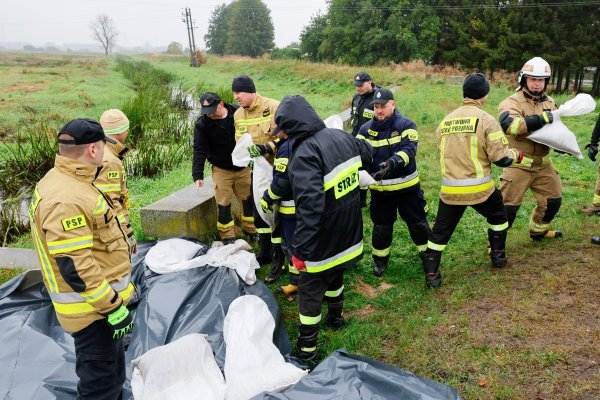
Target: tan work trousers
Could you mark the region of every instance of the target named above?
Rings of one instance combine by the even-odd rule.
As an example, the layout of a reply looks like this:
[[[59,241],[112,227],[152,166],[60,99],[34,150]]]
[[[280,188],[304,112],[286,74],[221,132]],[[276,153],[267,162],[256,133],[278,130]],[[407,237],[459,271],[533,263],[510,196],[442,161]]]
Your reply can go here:
[[[596,182],[595,190],[593,200],[593,206],[600,207],[600,161],[598,164],[598,174]]]
[[[242,210],[241,225],[242,230],[247,233],[252,234],[256,233],[251,208],[246,204],[250,193],[251,172],[249,167],[239,171],[227,170],[212,165],[212,173],[215,190],[215,198],[217,205],[217,228],[221,239],[231,238],[235,237],[235,229],[234,222],[231,211],[231,203],[234,195],[236,197]]]
[[[560,202],[562,197],[562,185],[558,174],[553,165],[550,163],[541,169],[532,171],[514,167],[504,168],[502,176],[500,178],[500,188],[505,206],[520,206],[527,190],[530,189],[533,193],[537,203],[530,220],[529,227],[529,231],[531,235],[539,236],[545,234],[550,228],[550,224],[560,206]],[[548,211],[549,200],[552,206]],[[510,224],[512,222],[509,217]]]

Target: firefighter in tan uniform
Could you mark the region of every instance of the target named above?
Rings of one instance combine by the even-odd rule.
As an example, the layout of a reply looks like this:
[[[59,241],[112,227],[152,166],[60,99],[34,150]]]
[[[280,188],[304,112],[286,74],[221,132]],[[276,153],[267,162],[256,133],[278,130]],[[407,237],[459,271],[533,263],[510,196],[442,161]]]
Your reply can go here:
[[[105,142],[116,144],[111,138],[106,137],[99,123],[90,119],[76,119],[66,124],[58,134],[59,152],[55,160],[55,166],[40,180],[35,189],[29,209],[32,237],[40,261],[43,279],[62,327],[73,335],[76,355],[76,372],[80,380],[78,384],[78,399],[120,399],[121,388],[125,380],[125,361],[122,337],[133,329],[132,318],[126,306],[135,290],[130,280],[131,268],[129,244],[125,233],[117,220],[113,207],[102,192],[92,184],[102,164]]]
[[[523,161],[503,170],[500,187],[503,198],[509,225],[512,225],[527,189],[531,189],[536,199],[537,204],[530,219],[529,228],[530,238],[535,239],[561,237],[563,233],[551,229],[551,223],[560,208],[562,199],[562,188],[560,179],[552,163],[548,146],[534,142],[527,138],[530,133],[553,121],[552,111],[557,109],[555,102],[545,92],[551,73],[549,64],[540,57],[534,57],[523,65],[518,78],[520,86],[516,93],[505,99],[499,106],[499,120],[511,146],[519,147],[524,153]]]
[[[280,102],[276,100],[264,97],[257,93],[252,79],[245,75],[233,78],[232,87],[234,97],[240,106],[234,114],[236,141],[245,133],[251,134],[254,144],[247,149],[252,157],[263,155],[273,165],[277,139],[273,139],[271,132],[271,121]],[[275,277],[280,275],[280,269],[285,268],[283,251],[281,245],[281,236],[278,231],[273,232],[266,222],[262,220],[255,206],[251,190],[250,198],[253,209],[255,227],[259,235],[260,250],[256,258],[261,265],[271,263],[271,272],[265,280],[269,282],[273,282]]]
[[[510,149],[506,138],[496,119],[482,109],[483,104],[487,101],[490,88],[489,83],[483,74],[478,73],[467,76],[463,84],[463,92],[464,98],[462,106],[445,117],[437,128],[438,143],[442,180],[438,213],[425,254],[422,259],[428,287],[438,287],[441,283],[442,277],[439,269],[442,253],[468,205],[488,220],[488,237],[491,248],[490,258],[494,267],[503,267],[506,263],[505,247],[508,225],[500,191],[495,187],[492,175],[492,163],[505,168],[523,157],[520,150]]]
[[[121,110],[115,109],[111,109],[104,112],[100,119],[100,123],[106,135],[114,139],[116,143],[107,143],[105,147],[103,162],[103,166],[99,174],[94,183],[95,186],[102,191],[112,204],[118,220],[124,232],[128,236],[132,253],[136,253],[136,241],[129,217],[130,202],[125,169],[123,163],[123,159],[130,150],[124,144],[129,132],[129,120]]]

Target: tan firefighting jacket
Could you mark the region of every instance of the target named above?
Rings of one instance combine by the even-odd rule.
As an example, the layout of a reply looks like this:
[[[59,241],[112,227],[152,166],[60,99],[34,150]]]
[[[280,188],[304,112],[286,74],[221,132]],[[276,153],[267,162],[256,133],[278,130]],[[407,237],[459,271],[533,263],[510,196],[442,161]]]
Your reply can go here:
[[[442,177],[442,186],[440,192],[440,197],[446,204],[465,205],[471,205],[483,202],[493,193],[495,186],[492,176],[491,164],[506,157],[516,160],[518,156],[517,150],[509,149],[508,142],[497,120],[489,114],[481,109],[481,103],[471,99],[464,99],[463,105],[445,117],[436,130],[437,134]]]
[[[538,115],[547,110],[551,111],[557,109],[555,102],[552,98],[544,94],[538,99],[534,99],[526,95],[523,90],[520,90],[503,101],[499,104],[499,115],[508,111],[513,120],[505,131],[510,146],[519,148],[524,152],[523,162],[510,166],[512,167],[535,171],[539,171],[551,162],[548,146],[531,141],[526,137],[532,132],[528,132],[526,123],[523,117],[530,115]]]
[[[54,168],[49,171],[36,186],[29,209],[32,237],[40,261],[44,284],[48,291],[60,323],[67,332],[76,332],[104,317],[101,313],[106,314],[127,303],[133,294],[134,288],[130,281],[131,265],[127,238],[116,219],[113,208],[98,189],[92,185],[98,169],[95,165],[86,164],[57,154]]]
[[[263,144],[270,143],[274,154],[276,150],[272,143],[274,138],[271,134],[271,127],[270,123],[280,102],[276,100],[264,97],[257,93],[255,98],[251,105],[247,108],[239,107],[234,114],[235,128],[235,132],[236,142],[244,133],[249,133],[252,137],[254,144]],[[265,157],[272,165],[274,157],[271,155],[265,155]]]
[[[133,230],[129,221],[129,213],[130,203],[125,171],[122,160],[129,149],[120,143],[114,144],[106,142],[103,161],[103,166],[94,182],[95,186],[102,191],[105,195],[112,203],[114,212],[121,226],[128,237],[133,236]]]

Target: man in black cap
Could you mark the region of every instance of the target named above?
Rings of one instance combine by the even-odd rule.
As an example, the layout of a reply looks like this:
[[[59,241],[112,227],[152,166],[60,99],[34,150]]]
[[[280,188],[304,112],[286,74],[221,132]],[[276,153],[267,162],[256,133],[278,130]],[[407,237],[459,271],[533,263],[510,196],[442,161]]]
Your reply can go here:
[[[392,91],[381,87],[375,91],[373,98],[375,116],[361,127],[356,137],[365,140],[374,147],[373,163],[366,169],[379,182],[371,187],[370,215],[374,225],[372,235],[372,254],[374,262],[373,274],[381,277],[386,269],[389,261],[393,234],[393,226],[398,214],[406,223],[411,237],[421,256],[426,249],[430,231],[427,219],[427,204],[420,186],[419,176],[416,165],[416,156],[418,140],[418,134],[415,123],[398,112]]]
[[[468,205],[487,218],[491,262],[494,267],[502,267],[506,265],[505,245],[508,225],[501,194],[494,184],[492,176],[492,163],[504,168],[522,160],[524,154],[519,150],[509,148],[507,140],[497,120],[481,108],[487,102],[490,85],[484,75],[477,73],[466,77],[463,84],[463,100],[462,105],[443,119],[437,129],[442,177],[439,206],[435,224],[423,258],[423,263],[427,287],[438,287],[443,279],[439,271],[442,253]]]
[[[134,293],[134,288],[130,280],[131,275],[130,244],[116,217],[112,204],[106,200],[103,193],[92,184],[102,165],[105,142],[116,144],[114,140],[106,136],[100,124],[92,119],[75,119],[64,126],[58,134],[59,150],[54,166],[36,185],[29,209],[32,237],[42,269],[42,276],[60,325],[73,336],[76,360],[76,373],[79,378],[77,389],[77,399],[112,400],[119,398],[126,375],[123,336],[133,330],[133,319],[126,306]]]
[[[379,88],[379,86],[373,83],[369,74],[365,72],[361,72],[354,76],[353,84],[355,87],[357,92],[352,99],[351,116],[351,121],[352,135],[356,136],[361,126],[374,117],[374,108],[372,101],[375,90]],[[360,206],[362,208],[367,206],[367,188],[361,188],[360,193]]]
[[[234,114],[238,106],[225,103],[216,93],[206,92],[200,97],[201,113],[195,124],[194,133],[192,175],[198,189],[204,185],[204,167],[206,158],[212,166],[212,175],[215,188],[215,198],[217,205],[217,227],[220,238],[226,245],[235,241],[235,233],[234,222],[231,211],[231,204],[234,194],[242,208],[242,218],[241,225],[242,231],[253,240],[256,234],[251,204],[249,200],[250,192],[251,173],[249,168],[238,167],[233,165],[231,155],[236,143],[235,137]]]
[[[245,74],[234,78],[232,82],[232,90],[234,97],[240,105],[234,116],[236,141],[245,133],[251,134],[253,145],[248,148],[251,157],[262,156],[271,164],[274,164],[274,156],[278,139],[272,137],[272,121],[276,110],[279,105],[279,101],[264,97],[257,93],[253,80]],[[250,201],[254,210],[254,221],[259,237],[259,251],[256,257],[260,265],[271,263],[271,270],[265,281],[270,282],[276,281],[281,274],[281,270],[285,267],[284,262],[284,255],[281,244],[281,236],[278,231],[274,232],[258,213],[251,191],[250,196]]]

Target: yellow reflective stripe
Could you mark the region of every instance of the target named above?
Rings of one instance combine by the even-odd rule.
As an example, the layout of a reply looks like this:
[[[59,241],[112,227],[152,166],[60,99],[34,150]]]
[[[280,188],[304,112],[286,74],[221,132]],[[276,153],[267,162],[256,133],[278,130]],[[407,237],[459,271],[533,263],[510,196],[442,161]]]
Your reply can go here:
[[[372,255],[380,257],[384,257],[390,254],[391,247],[389,247],[385,249],[377,249],[373,247],[372,250]]]
[[[406,129],[402,134],[403,139],[404,137],[408,136],[409,140],[412,141],[418,141],[418,134],[417,130],[413,129]]]
[[[402,140],[402,136],[397,136],[392,138],[386,139],[368,139],[364,137],[360,138],[368,142],[373,147],[379,147],[388,146],[393,144],[400,143]]]
[[[278,210],[279,213],[289,215],[295,214],[295,207],[293,206],[281,206],[281,204]]]
[[[301,347],[301,350],[305,352],[312,352],[316,351],[317,347],[315,346],[313,347]]]
[[[442,251],[445,249],[446,245],[436,244],[430,241],[428,241],[427,246],[428,249],[430,249],[438,251]]]
[[[356,138],[358,139],[367,140],[365,136],[361,134],[357,134]]]
[[[483,168],[478,158],[478,139],[476,135],[470,137],[470,143],[471,157],[473,162],[476,170],[476,176],[479,178],[484,177]]]
[[[119,192],[121,189],[121,185],[119,184],[96,184],[95,186],[104,193]]]
[[[422,244],[424,245],[418,245],[416,246],[419,252],[425,252],[423,251],[427,250],[428,245],[426,244]]]
[[[416,177],[406,182],[396,184],[386,185],[372,185],[370,186],[371,190],[382,191],[391,191],[403,189],[409,187],[416,185],[420,181],[419,176]]]
[[[306,325],[314,325],[318,324],[321,320],[321,314],[317,315],[319,316],[312,317],[299,314],[299,317],[301,324]]]
[[[93,235],[85,235],[87,236],[78,237],[70,239],[57,241],[52,241],[47,243],[48,251],[52,255],[66,252],[73,251],[85,248],[91,248],[93,244]]]
[[[521,118],[520,117],[516,117],[510,125],[508,129],[508,133],[514,136],[518,135],[519,127],[521,120]]]
[[[97,203],[93,212],[94,215],[102,214],[105,212],[107,205],[107,204],[102,195],[99,195],[98,198]]]
[[[272,229],[270,228],[258,228],[256,229],[257,233],[262,234],[268,234],[272,233]]]
[[[363,250],[363,243],[362,241],[357,244],[333,256],[321,261],[305,261],[306,267],[306,271],[311,273],[320,272],[334,267],[343,263],[351,260],[357,257],[362,254]]]
[[[127,288],[123,290],[118,292],[121,297],[124,300],[122,301],[127,301],[132,295],[135,289],[134,285],[130,282]]]
[[[439,150],[440,152],[440,165],[442,176],[446,175],[445,174],[445,157],[444,159],[445,154],[446,136],[444,136],[441,138]]]
[[[224,224],[217,222],[217,228],[220,229],[226,229],[230,228],[234,226],[234,222],[233,220],[228,223]]]
[[[542,165],[545,165],[551,162],[551,155],[549,154],[545,155],[547,156],[543,156],[542,161]]]
[[[95,312],[96,310],[93,305],[84,302],[72,303],[60,303],[52,301],[54,307],[57,313],[68,315],[75,314],[88,313]]]
[[[327,190],[335,186],[336,184],[352,174],[353,172],[357,171],[362,165],[360,158],[358,156],[350,159],[337,166],[330,172],[324,177],[324,190]]]
[[[49,260],[49,258],[40,239],[37,231],[37,227],[34,225],[31,230],[34,239],[36,243],[36,248],[37,252],[44,275],[48,284],[48,290],[52,293],[58,293],[58,287],[55,275]],[[33,221],[33,219],[30,220]]]
[[[506,222],[502,224],[496,225],[489,224],[488,226],[491,230],[496,231],[503,231],[507,229],[508,229],[509,225],[508,222]]]
[[[242,219],[243,221],[254,222],[254,217],[250,216],[242,216]]]
[[[104,279],[100,286],[90,292],[81,293],[81,295],[87,303],[93,303],[98,301],[108,293],[111,291],[111,287],[107,281]]]
[[[405,165],[407,165],[409,162],[409,158],[408,154],[404,151],[400,151],[395,154],[399,156],[403,159]]]
[[[270,121],[272,117],[270,114],[269,116],[250,119],[241,119],[235,120],[235,125],[238,126],[250,126],[262,124],[262,123]]]
[[[271,187],[269,187],[267,193],[268,191],[268,195],[272,198],[270,199],[276,200],[281,198],[281,196],[277,196],[271,189]]]
[[[341,295],[344,289],[344,288],[343,284],[339,289],[325,292],[325,297],[329,297],[332,298],[337,297]]]
[[[299,271],[294,265],[290,263],[288,266],[288,269],[289,273],[296,275],[299,275]]]
[[[600,205],[600,195],[595,194],[593,198],[593,205]]]
[[[500,140],[505,137],[504,132],[502,131],[497,131],[489,134],[488,136],[490,140],[491,141],[495,141]]]
[[[462,187],[441,185],[441,192],[452,194],[469,194],[482,192],[492,188],[494,184],[493,180],[483,184],[471,186],[466,186]]]
[[[271,240],[272,244],[281,244],[282,240],[281,237],[272,237]]]
[[[537,223],[532,220],[534,219],[530,219],[529,228],[530,231],[537,232],[544,232],[550,229],[551,223],[543,224]]]
[[[126,123],[117,127],[110,129],[105,129],[103,128],[104,133],[107,135],[119,134],[123,132],[128,129],[130,125],[129,122],[126,122]]]

